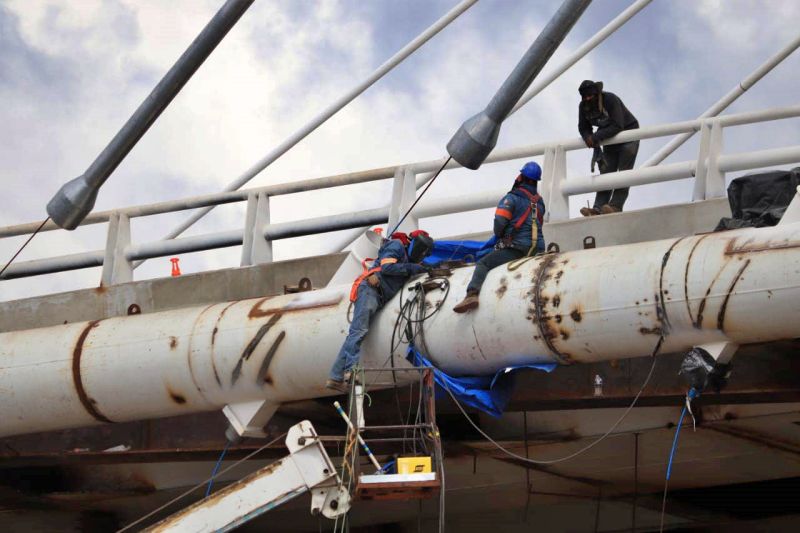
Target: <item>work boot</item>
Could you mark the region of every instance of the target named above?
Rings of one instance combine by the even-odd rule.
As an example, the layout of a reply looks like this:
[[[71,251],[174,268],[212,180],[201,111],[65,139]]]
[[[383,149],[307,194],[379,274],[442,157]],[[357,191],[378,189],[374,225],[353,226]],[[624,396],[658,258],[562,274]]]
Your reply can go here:
[[[479,305],[479,298],[478,293],[474,292],[468,292],[466,297],[462,301],[456,305],[453,309],[456,313],[464,313],[471,310],[476,309]]]
[[[585,217],[593,216],[601,214],[600,210],[599,209],[595,208],[584,207],[580,209],[580,214]]]
[[[606,204],[602,206],[600,210],[602,214],[609,214],[621,212],[621,209],[609,204]]]
[[[325,384],[326,388],[338,391],[344,393],[348,392],[349,388],[347,383],[343,380],[328,379]]]

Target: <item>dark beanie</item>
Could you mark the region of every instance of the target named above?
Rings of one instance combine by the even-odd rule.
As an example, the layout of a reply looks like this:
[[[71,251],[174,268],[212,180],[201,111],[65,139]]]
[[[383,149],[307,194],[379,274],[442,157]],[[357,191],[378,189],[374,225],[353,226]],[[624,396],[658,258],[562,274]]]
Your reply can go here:
[[[579,87],[579,93],[583,96],[591,94],[599,94],[602,90],[603,85],[602,82],[597,82],[589,80],[584,80]]]

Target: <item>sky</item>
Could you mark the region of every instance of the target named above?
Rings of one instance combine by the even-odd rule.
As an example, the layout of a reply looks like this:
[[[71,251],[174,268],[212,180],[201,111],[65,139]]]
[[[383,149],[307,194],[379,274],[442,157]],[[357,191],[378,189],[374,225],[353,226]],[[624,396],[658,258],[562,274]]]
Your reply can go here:
[[[105,210],[217,192],[374,71],[381,64],[457,4],[456,0],[257,0],[103,186],[94,209]],[[219,8],[223,0],[0,0],[0,181],[5,187],[0,226],[44,220],[47,203],[63,183],[82,174]],[[482,110],[561,3],[557,0],[480,0],[433,39],[245,186],[254,187],[445,157],[445,145],[464,120]],[[800,4],[793,0],[656,0],[503,124],[497,149],[577,137],[577,87],[583,79],[600,80],[624,101],[643,126],[694,119],[754,69],[797,36]],[[380,207],[388,202],[392,183],[388,181],[273,198],[271,221],[282,222]],[[796,104],[800,55],[797,51],[724,112],[733,113]],[[525,160],[444,172],[428,193],[434,200],[486,189],[503,193]],[[99,224],[69,232],[62,230],[39,234],[16,260],[21,261],[103,249],[107,225]],[[0,301],[97,286],[102,272],[97,268],[0,282]],[[726,130],[725,153],[793,145],[800,134],[800,121],[796,119]],[[545,74],[630,4],[633,0],[594,0],[544,69]],[[691,201],[690,181],[634,187],[625,209]],[[421,220],[436,237],[489,230],[493,210],[484,210]],[[330,252],[336,233],[278,241],[274,246],[276,260]],[[239,266],[240,247],[180,256],[183,273]],[[219,207],[185,234],[192,235],[242,228],[245,208],[242,203]],[[133,242],[157,240],[187,216],[187,212],[133,219]],[[169,258],[149,259],[135,274],[136,280],[170,275]],[[569,153],[567,177],[588,174],[591,152],[584,150]],[[0,260],[4,265],[25,239],[0,238]],[[640,164],[670,139],[643,140],[636,164]],[[696,158],[696,138],[666,161],[672,163]],[[571,197],[573,217],[591,195]]]

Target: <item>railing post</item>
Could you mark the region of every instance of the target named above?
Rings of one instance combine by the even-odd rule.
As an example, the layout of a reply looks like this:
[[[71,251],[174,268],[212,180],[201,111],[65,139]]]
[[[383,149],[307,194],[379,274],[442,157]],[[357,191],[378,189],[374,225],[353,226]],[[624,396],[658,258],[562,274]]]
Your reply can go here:
[[[545,153],[544,167],[544,179],[546,180],[543,189],[550,192],[545,199],[546,205],[546,212],[545,221],[549,222],[569,219],[569,197],[561,191],[563,182],[566,178],[566,152],[561,145],[548,148]]]
[[[706,198],[726,197],[725,174],[719,168],[719,158],[722,152],[723,146],[723,129],[718,119],[712,122],[710,135],[705,192]]]
[[[269,195],[263,191],[248,195],[248,200],[243,239],[241,266],[247,266],[264,263],[272,262],[273,258],[272,243],[264,237],[264,227],[270,223]]]
[[[410,167],[398,167],[395,171],[389,217],[387,228],[391,230],[414,202],[416,198],[416,175]],[[404,220],[397,231],[412,231],[418,228],[418,220],[412,211]]]
[[[130,220],[127,215],[114,212],[109,219],[106,246],[101,279],[101,286],[110,286],[115,284],[133,281],[133,269],[132,262],[128,261],[125,255],[125,249],[131,243]]]
[[[700,127],[700,140],[696,165],[692,201],[699,201],[704,200],[706,196],[706,182],[708,171],[708,156],[710,144],[711,130],[711,122],[707,120],[703,120]]]

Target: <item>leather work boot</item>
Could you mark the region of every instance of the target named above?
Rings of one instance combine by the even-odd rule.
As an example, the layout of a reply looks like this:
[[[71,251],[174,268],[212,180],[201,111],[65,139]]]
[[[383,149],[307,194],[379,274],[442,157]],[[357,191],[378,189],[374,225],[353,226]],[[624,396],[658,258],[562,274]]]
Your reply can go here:
[[[584,207],[580,209],[580,214],[585,217],[593,216],[601,214],[600,210],[599,209],[595,208]]]
[[[606,204],[601,207],[601,210],[600,210],[602,214],[608,214],[617,213],[621,211],[620,209],[616,207],[609,204]]]
[[[479,299],[478,294],[474,293],[468,293],[466,297],[462,301],[456,305],[453,309],[456,313],[464,313],[471,310],[476,309],[479,305]]]
[[[331,379],[327,379],[325,386],[326,388],[334,390],[345,393],[348,392],[348,387],[347,383],[343,380],[342,381]]]

